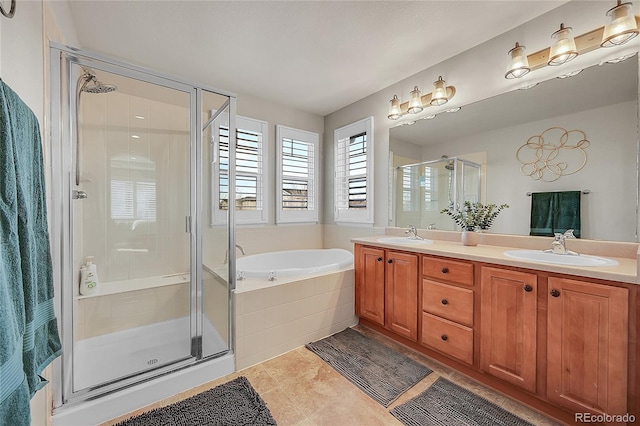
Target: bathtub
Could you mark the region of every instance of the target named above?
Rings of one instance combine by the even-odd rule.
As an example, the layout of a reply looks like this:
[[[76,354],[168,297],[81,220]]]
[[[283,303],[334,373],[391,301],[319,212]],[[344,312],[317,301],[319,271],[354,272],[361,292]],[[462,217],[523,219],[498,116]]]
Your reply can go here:
[[[236,273],[245,277],[236,280],[234,292],[235,316],[235,344],[236,368],[240,370],[277,356],[350,327],[359,323],[354,311],[355,301],[355,283],[352,252],[341,249],[306,249],[274,252],[241,257],[236,260]],[[269,273],[275,274],[275,279],[269,280]]]
[[[238,277],[247,278],[260,278],[267,279],[271,278],[303,276],[325,273],[353,267],[353,254],[345,249],[333,249],[312,249],[279,251],[241,257],[236,260],[236,272]]]

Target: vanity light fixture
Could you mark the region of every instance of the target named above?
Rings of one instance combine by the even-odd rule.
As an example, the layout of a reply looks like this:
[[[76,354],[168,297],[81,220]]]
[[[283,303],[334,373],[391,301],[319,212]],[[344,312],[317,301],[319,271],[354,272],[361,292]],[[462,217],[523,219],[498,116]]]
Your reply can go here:
[[[434,82],[434,91],[433,91],[430,103],[431,105],[438,106],[443,105],[448,102],[449,98],[447,95],[446,84],[442,77],[443,76],[439,76],[438,80]]]
[[[612,47],[624,44],[638,35],[639,31],[635,17],[631,12],[632,3],[628,2],[624,3],[618,0],[616,6],[607,11],[606,15],[611,17],[611,22],[605,26],[601,44],[601,47]]]
[[[456,91],[455,86],[447,86],[441,75],[434,84],[434,92],[423,95],[416,85],[410,93],[411,97],[408,102],[400,103],[400,99],[395,94],[389,102],[389,111],[388,118],[391,120],[397,120],[401,118],[406,114],[417,114],[423,111],[425,107],[434,106],[439,106],[444,104],[455,95]],[[424,119],[430,119],[434,117],[429,116]]]
[[[453,113],[457,112],[461,110],[461,107],[456,107],[449,109],[444,112],[448,113]]]
[[[517,41],[515,47],[511,49],[508,53],[511,57],[511,61],[509,69],[505,75],[505,78],[510,79],[522,77],[531,71],[530,70],[528,59],[525,53],[525,46],[521,46]]]
[[[407,113],[416,114],[422,112],[423,108],[421,97],[421,93],[417,86],[415,86],[413,91],[410,92],[411,98],[409,102]]]
[[[560,24],[560,29],[552,34],[551,38],[555,41],[551,47],[548,65],[553,66],[561,65],[572,60],[578,56],[575,40],[571,33],[573,28],[569,27],[565,27],[563,23]]]
[[[402,112],[400,107],[400,103],[398,98],[396,94],[390,102],[390,106],[388,118],[392,120],[396,120],[402,117]]]
[[[571,28],[560,24],[560,29],[552,34],[554,42],[551,46],[530,54],[525,57],[524,48],[517,43],[509,52],[512,58],[509,69],[505,75],[507,79],[521,78],[529,72],[548,66],[558,66],[570,61],[579,55],[604,47],[612,47],[622,45],[637,36],[639,32],[640,17],[633,14],[632,2],[622,3],[622,0],[617,0],[617,5],[609,10],[606,15],[610,17],[611,23],[575,37],[571,33]]]

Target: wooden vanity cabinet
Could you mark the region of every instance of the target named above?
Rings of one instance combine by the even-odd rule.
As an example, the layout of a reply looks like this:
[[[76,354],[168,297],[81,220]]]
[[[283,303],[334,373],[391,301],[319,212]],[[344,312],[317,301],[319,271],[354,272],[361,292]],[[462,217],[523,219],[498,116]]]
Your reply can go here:
[[[381,326],[385,326],[385,250],[366,246],[355,245],[355,286],[356,290],[355,309],[357,315]]]
[[[636,285],[581,278],[535,270],[357,245],[355,249],[356,311],[364,324],[453,368],[566,423],[574,423],[574,413],[591,413],[595,415],[640,415],[640,348],[637,333],[640,328],[640,289]]]
[[[533,393],[536,393],[537,353],[537,274],[483,266],[480,279],[481,291],[480,363],[480,367],[483,371]]]
[[[422,259],[422,292],[421,335],[420,342],[424,345],[457,359],[469,365],[473,364],[473,328],[474,308],[473,281],[473,265],[468,262],[445,259],[424,255]]]
[[[355,254],[356,314],[378,325],[385,327],[397,334],[412,340],[416,342],[418,331],[418,254],[413,254],[364,246],[356,245]]]
[[[387,251],[386,276],[386,282],[387,288],[385,313],[387,317],[386,326],[392,331],[411,340],[416,341],[418,336],[418,321],[417,317],[418,311],[418,255],[392,251]]]
[[[596,414],[622,415],[627,413],[628,341],[629,326],[628,307],[629,296],[627,288],[596,284],[567,278],[549,277],[547,336],[547,400],[576,412],[590,412]]]

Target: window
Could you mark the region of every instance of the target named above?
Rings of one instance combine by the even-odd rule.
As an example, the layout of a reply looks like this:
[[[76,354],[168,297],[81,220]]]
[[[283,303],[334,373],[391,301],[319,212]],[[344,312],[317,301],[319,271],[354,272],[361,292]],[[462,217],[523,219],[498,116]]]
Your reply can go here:
[[[267,149],[267,123],[262,121],[238,116],[236,120],[237,125],[236,134],[236,158],[235,177],[236,187],[234,201],[236,212],[236,223],[243,224],[266,223],[266,189],[264,184],[266,173],[266,165],[265,161]],[[223,114],[214,121],[213,142],[214,157],[212,179],[212,185],[215,189],[212,202],[213,218],[213,224],[226,223],[227,211],[229,207],[229,134],[228,117]]]
[[[138,156],[119,156],[111,159],[110,182],[110,213],[111,219],[122,222],[147,221],[156,222],[156,187],[155,164],[146,158]]]
[[[433,168],[429,166],[425,166],[424,170],[424,174],[421,178],[421,185],[424,189],[424,211],[439,211],[438,198],[438,178],[437,169]]]
[[[335,130],[335,222],[346,222],[373,223],[373,117],[368,118]]]
[[[318,155],[319,149],[318,144],[319,138],[318,134],[290,128],[283,126],[277,126],[277,174],[276,178],[277,206],[277,223],[298,222],[318,222]]]

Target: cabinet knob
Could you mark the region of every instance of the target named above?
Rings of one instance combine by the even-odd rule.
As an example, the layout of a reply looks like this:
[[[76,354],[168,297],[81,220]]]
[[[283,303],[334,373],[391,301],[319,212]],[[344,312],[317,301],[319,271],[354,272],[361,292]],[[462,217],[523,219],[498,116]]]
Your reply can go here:
[[[388,263],[391,264],[393,262],[392,259],[387,260]]]
[[[523,288],[525,292],[531,292],[533,289],[534,288],[530,285],[526,284]]]
[[[449,269],[447,267],[443,267],[441,270],[442,273],[445,274],[449,272]]]
[[[553,297],[559,297],[560,295],[560,291],[556,289],[552,289],[550,292],[550,295]]]
[[[378,262],[382,261],[382,257],[378,257],[377,260]]]
[[[448,300],[445,298],[446,299],[442,299],[441,302],[443,305],[447,305],[448,304]]]
[[[441,335],[441,337],[442,341],[446,341],[448,340],[448,336],[446,335]]]

